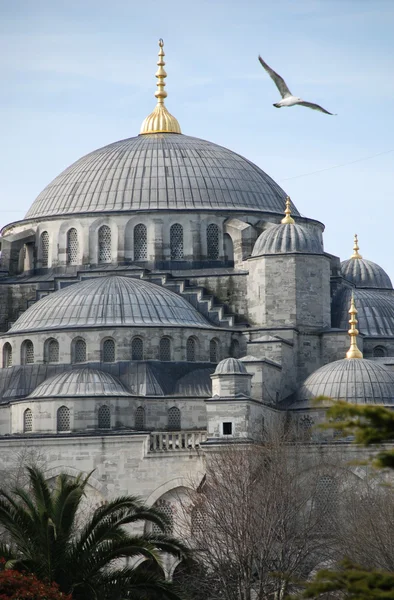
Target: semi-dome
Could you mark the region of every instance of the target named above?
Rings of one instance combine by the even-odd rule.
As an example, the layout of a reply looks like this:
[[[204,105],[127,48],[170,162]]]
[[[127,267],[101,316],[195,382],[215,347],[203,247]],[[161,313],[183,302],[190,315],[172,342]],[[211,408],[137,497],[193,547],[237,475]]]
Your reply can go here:
[[[394,373],[375,361],[354,358],[339,360],[323,366],[313,373],[306,379],[298,393],[298,403],[309,403],[312,399],[323,396],[336,400],[344,400],[351,403],[360,404],[373,404],[394,405]]]
[[[271,254],[300,253],[323,254],[323,246],[317,235],[311,230],[301,225],[286,223],[271,226],[262,233],[257,240],[253,249],[252,256],[259,256]]]
[[[166,210],[205,210],[282,212],[283,201],[286,194],[269,176],[253,163],[236,153],[208,141],[175,133],[152,133],[119,141],[99,149],[81,158],[55,178],[39,195],[26,215],[26,219],[40,217],[115,211]]]
[[[394,336],[394,293],[387,290],[374,290],[341,288],[333,298],[332,307],[332,326],[336,328],[346,329],[348,324],[348,309],[352,292],[353,292],[357,307],[358,313],[358,326],[361,333],[368,336]]]
[[[14,324],[7,334],[45,330],[65,329],[78,327],[117,326],[146,326],[211,327],[207,320],[187,301],[173,292],[158,285],[130,277],[118,276],[108,276],[95,278],[68,286],[43,298],[26,310]]]
[[[234,358],[230,357],[223,360],[219,362],[215,370],[214,375],[246,374],[248,373],[245,366],[241,360]]]
[[[95,396],[131,396],[121,382],[111,375],[96,369],[84,368],[78,368],[55,375],[45,380],[39,385],[35,389],[28,397],[30,398],[61,397],[69,397],[84,396],[88,397]]]

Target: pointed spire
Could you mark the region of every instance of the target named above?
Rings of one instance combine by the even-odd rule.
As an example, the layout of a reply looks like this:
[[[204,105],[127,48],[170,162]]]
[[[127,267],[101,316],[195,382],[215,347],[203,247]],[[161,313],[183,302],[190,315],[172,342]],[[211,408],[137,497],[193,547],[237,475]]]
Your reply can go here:
[[[351,259],[362,259],[362,255],[360,255],[359,250],[358,242],[358,238],[357,234],[355,234],[354,239],[353,253],[351,257]]]
[[[363,353],[359,349],[357,343],[357,337],[359,333],[358,329],[356,327],[358,321],[356,316],[358,311],[355,306],[354,293],[352,293],[351,301],[351,305],[349,310],[350,318],[349,322],[350,326],[348,333],[350,337],[350,347],[346,355],[346,359],[363,359]]]
[[[157,104],[154,110],[143,122],[141,127],[140,134],[165,133],[181,133],[180,126],[176,118],[170,114],[164,104],[164,100],[167,96],[167,93],[164,88],[167,74],[164,68],[165,64],[164,59],[165,54],[163,49],[164,43],[162,39],[159,40],[159,49],[157,65],[159,65],[155,75],[157,79],[157,90],[154,95],[157,99]]]
[[[282,219],[281,223],[284,224],[294,224],[295,222],[293,218],[291,216],[291,201],[289,196],[287,196],[286,199],[285,217]]]

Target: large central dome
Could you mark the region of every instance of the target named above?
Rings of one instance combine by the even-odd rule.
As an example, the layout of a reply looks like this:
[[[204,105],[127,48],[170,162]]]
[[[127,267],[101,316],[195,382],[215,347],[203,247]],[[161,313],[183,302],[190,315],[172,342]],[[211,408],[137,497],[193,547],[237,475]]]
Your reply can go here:
[[[33,218],[69,214],[93,212],[150,210],[192,210],[261,211],[282,213],[286,194],[266,173],[245,158],[225,148],[201,139],[173,133],[160,133],[139,136],[116,142],[90,153],[73,164],[49,184],[40,194],[27,213],[26,218]],[[293,206],[293,214],[299,214]]]

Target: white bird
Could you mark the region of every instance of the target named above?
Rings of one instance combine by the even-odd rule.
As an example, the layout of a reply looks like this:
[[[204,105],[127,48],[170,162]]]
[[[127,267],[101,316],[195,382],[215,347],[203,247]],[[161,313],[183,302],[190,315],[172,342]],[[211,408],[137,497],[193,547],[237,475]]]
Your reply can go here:
[[[326,114],[333,115],[322,107],[320,105],[304,101],[299,97],[294,96],[290,91],[285,82],[283,78],[272,69],[269,66],[260,56],[258,58],[261,64],[268,73],[276,85],[282,97],[282,100],[278,102],[273,104],[273,106],[279,108],[284,107],[288,107],[298,105],[320,111]]]

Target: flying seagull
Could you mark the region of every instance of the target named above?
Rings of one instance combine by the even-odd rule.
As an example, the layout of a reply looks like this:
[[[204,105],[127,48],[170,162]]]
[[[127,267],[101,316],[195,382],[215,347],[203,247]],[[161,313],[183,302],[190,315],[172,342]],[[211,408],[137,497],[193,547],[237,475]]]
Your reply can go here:
[[[268,73],[274,82],[278,89],[283,99],[272,105],[278,108],[284,107],[288,107],[298,105],[320,111],[326,114],[333,115],[322,107],[320,105],[304,101],[299,97],[292,95],[283,78],[272,69],[269,66],[259,55],[258,59],[263,67]]]

